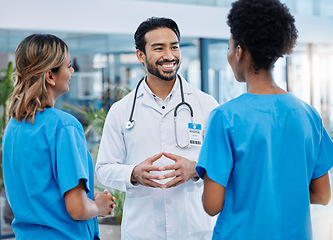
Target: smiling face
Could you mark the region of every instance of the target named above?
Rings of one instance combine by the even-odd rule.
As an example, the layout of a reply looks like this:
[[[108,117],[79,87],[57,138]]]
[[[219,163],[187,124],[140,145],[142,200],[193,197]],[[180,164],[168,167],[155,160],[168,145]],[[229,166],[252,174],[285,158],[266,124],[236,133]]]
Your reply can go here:
[[[51,84],[51,91],[54,93],[52,94],[55,98],[56,99],[63,94],[68,92],[69,91],[69,87],[71,76],[71,75],[74,71],[74,70],[71,64],[71,61],[69,53],[67,53],[63,63],[59,68],[59,69],[56,73],[52,72],[51,73],[52,77],[51,75],[52,80],[50,86]]]
[[[137,55],[139,59],[145,66],[149,74],[159,78],[166,81],[171,81],[175,79],[177,73],[180,66],[180,62],[181,56],[179,46],[179,41],[175,33],[171,29],[167,28],[159,28],[146,33],[145,37],[146,43],[145,49],[146,53],[144,53],[137,49]]]

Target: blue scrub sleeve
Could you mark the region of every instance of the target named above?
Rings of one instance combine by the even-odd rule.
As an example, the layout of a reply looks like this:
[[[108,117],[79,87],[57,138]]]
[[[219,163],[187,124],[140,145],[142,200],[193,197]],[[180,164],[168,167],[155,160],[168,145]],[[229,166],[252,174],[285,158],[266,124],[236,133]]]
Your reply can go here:
[[[226,187],[231,173],[233,168],[232,140],[231,137],[231,128],[229,123],[221,110],[216,109],[211,112],[208,121],[207,128],[196,168],[196,170],[200,178],[202,178],[205,171],[209,178],[214,181],[225,187]]]
[[[89,159],[87,153],[87,147],[83,129],[81,130],[74,126],[66,126],[59,129],[58,132],[56,142],[56,159],[55,159],[58,183],[62,196],[69,190],[72,189],[78,185],[80,179],[84,179],[86,186],[86,191],[89,192],[89,181],[88,183],[89,175]]]
[[[315,167],[312,177],[312,179],[315,179],[320,177],[324,175],[332,168],[333,162],[333,143],[325,128],[322,125],[322,135],[319,150],[318,156]]]

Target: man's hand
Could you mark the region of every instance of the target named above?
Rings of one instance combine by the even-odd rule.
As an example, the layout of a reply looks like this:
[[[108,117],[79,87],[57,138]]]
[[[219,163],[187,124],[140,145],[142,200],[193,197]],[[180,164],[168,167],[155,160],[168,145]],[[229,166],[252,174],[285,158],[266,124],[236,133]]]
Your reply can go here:
[[[164,175],[164,178],[170,178],[175,177],[164,185],[165,189],[166,188],[174,187],[178,185],[186,182],[190,179],[198,176],[195,170],[196,163],[195,161],[191,161],[183,157],[169,153],[163,153],[164,156],[174,161],[175,161],[175,163],[170,165],[165,166],[161,169],[162,171],[169,170],[175,170]]]
[[[150,171],[161,171],[161,168],[157,166],[153,166],[153,164],[156,160],[160,159],[163,154],[159,152],[159,154],[153,156],[145,160],[138,165],[134,167],[133,172],[132,170],[131,182],[134,184],[138,183],[145,186],[162,188],[164,186],[163,185],[152,180],[153,179],[160,180],[164,179],[164,176],[154,175],[156,174],[151,174]]]

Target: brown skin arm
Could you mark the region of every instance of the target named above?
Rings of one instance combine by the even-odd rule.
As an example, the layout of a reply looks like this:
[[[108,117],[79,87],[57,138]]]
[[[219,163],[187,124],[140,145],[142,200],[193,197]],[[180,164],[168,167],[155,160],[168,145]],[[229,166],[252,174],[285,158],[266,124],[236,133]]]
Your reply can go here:
[[[204,175],[204,189],[202,197],[203,206],[205,211],[211,216],[214,216],[220,212],[221,212],[224,206],[225,191],[225,187],[211,180],[205,172]]]
[[[214,216],[222,211],[224,205],[225,191],[225,187],[215,182],[208,177],[206,173],[204,173],[204,191],[202,197],[203,206],[205,210],[210,216]],[[331,196],[331,189],[329,177],[328,173],[320,177],[311,181],[309,189],[310,193],[310,200],[311,204],[319,204],[326,205],[329,203]]]
[[[331,198],[331,189],[329,175],[327,172],[325,175],[316,179],[312,179],[310,183],[309,189],[310,195],[310,200],[311,204],[318,204],[327,205],[329,202]]]
[[[65,202],[67,211],[71,217],[75,220],[88,220],[93,218],[97,216],[104,216],[109,215],[113,213],[113,209],[115,206],[114,202],[115,198],[111,194],[106,191],[99,193],[95,193],[95,200],[88,199],[85,189],[85,184],[83,179],[80,179],[78,185],[74,188],[68,191],[64,194]]]

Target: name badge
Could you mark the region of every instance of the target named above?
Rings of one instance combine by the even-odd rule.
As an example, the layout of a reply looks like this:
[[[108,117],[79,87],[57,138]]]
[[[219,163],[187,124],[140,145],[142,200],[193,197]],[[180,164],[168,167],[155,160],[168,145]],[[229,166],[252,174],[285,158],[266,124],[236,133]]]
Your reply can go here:
[[[195,123],[188,123],[189,138],[189,142],[191,146],[201,146],[203,138],[202,137],[202,133],[201,124]]]

